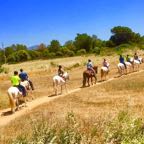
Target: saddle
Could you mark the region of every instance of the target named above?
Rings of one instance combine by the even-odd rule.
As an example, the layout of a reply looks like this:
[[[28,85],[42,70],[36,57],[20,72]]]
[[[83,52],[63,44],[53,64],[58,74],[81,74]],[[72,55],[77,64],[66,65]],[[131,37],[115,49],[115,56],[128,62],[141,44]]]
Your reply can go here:
[[[95,75],[93,71],[91,70],[87,70],[87,71],[89,74],[90,75],[94,76]]]

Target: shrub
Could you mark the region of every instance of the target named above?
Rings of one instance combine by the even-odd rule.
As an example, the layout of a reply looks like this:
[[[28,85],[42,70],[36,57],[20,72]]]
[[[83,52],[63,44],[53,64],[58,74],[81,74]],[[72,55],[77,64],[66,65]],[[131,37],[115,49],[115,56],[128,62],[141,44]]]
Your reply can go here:
[[[92,50],[92,54],[93,52],[94,54],[99,55],[100,53],[100,47],[96,47]]]
[[[9,69],[4,67],[3,68],[1,64],[0,67],[0,73],[5,73],[6,75],[9,71]]]
[[[86,54],[86,50],[85,49],[81,49],[77,51],[77,55],[81,55]]]
[[[41,57],[41,52],[39,52],[35,50],[29,50],[28,52],[32,60],[33,59],[37,59]]]

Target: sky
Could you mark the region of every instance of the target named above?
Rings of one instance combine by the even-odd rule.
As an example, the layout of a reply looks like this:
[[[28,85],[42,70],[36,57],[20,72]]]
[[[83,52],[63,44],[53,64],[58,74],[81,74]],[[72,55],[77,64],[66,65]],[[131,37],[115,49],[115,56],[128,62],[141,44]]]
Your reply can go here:
[[[107,40],[110,38],[111,34],[110,30],[115,26],[126,26],[130,28],[135,32],[144,35],[144,0],[0,0],[0,43],[3,43],[5,47],[14,44],[23,44],[29,46],[27,47],[43,43],[49,45],[52,40],[57,40],[63,45],[66,41],[70,40],[74,40],[77,34],[87,33],[89,35],[97,35],[97,37],[103,40]]]

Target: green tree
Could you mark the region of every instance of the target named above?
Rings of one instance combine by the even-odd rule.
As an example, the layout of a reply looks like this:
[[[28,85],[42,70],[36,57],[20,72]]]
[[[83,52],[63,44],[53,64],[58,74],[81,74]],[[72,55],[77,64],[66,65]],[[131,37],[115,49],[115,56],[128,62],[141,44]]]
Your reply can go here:
[[[52,40],[49,47],[48,46],[49,52],[53,52],[55,53],[61,50],[60,49],[61,46],[58,40]]]
[[[5,49],[5,53],[6,57],[7,57],[16,51],[15,50],[14,48],[10,46],[11,47],[6,47]]]
[[[90,36],[85,33],[83,34],[77,34],[77,35],[74,42],[75,45],[77,50],[84,49],[87,51],[85,52],[89,52],[92,47],[92,40],[91,36]]]
[[[76,51],[76,48],[73,41],[72,40],[68,40],[70,41],[65,42],[64,47],[65,47],[70,50],[72,51]]]
[[[140,34],[137,34],[133,32],[130,28],[121,26],[119,26],[112,28],[111,31],[113,35],[110,37],[110,41],[114,42],[113,43],[113,44],[118,45],[126,43],[136,43],[140,42],[141,36],[140,38]]]

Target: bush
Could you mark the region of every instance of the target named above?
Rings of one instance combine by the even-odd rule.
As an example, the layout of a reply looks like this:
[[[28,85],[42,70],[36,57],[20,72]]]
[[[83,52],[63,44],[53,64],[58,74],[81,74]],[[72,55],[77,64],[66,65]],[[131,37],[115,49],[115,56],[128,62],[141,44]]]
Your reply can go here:
[[[6,75],[9,71],[9,69],[7,68],[2,67],[2,65],[0,65],[0,73],[5,73]]]
[[[77,51],[77,55],[81,55],[86,54],[86,50],[85,49],[81,49]]]
[[[102,49],[101,47],[100,55],[103,56],[110,56],[114,54],[115,52],[114,48],[104,47]]]
[[[8,56],[7,61],[8,63],[12,63],[26,61],[31,59],[31,58],[29,54],[26,50],[20,50]]]
[[[100,53],[100,47],[96,47],[92,50],[92,54],[93,52],[94,54],[99,55]]]
[[[66,56],[70,56],[71,57],[75,55],[74,51],[70,50],[67,48],[63,48],[62,51],[63,55]]]
[[[37,59],[41,57],[41,52],[39,52],[35,50],[29,50],[28,52],[32,60],[33,59]]]
[[[52,52],[48,53],[48,58],[51,58],[49,59],[54,58],[56,57],[56,54]]]
[[[56,56],[61,57],[63,56],[63,53],[61,51],[57,51],[59,52],[56,52]]]

